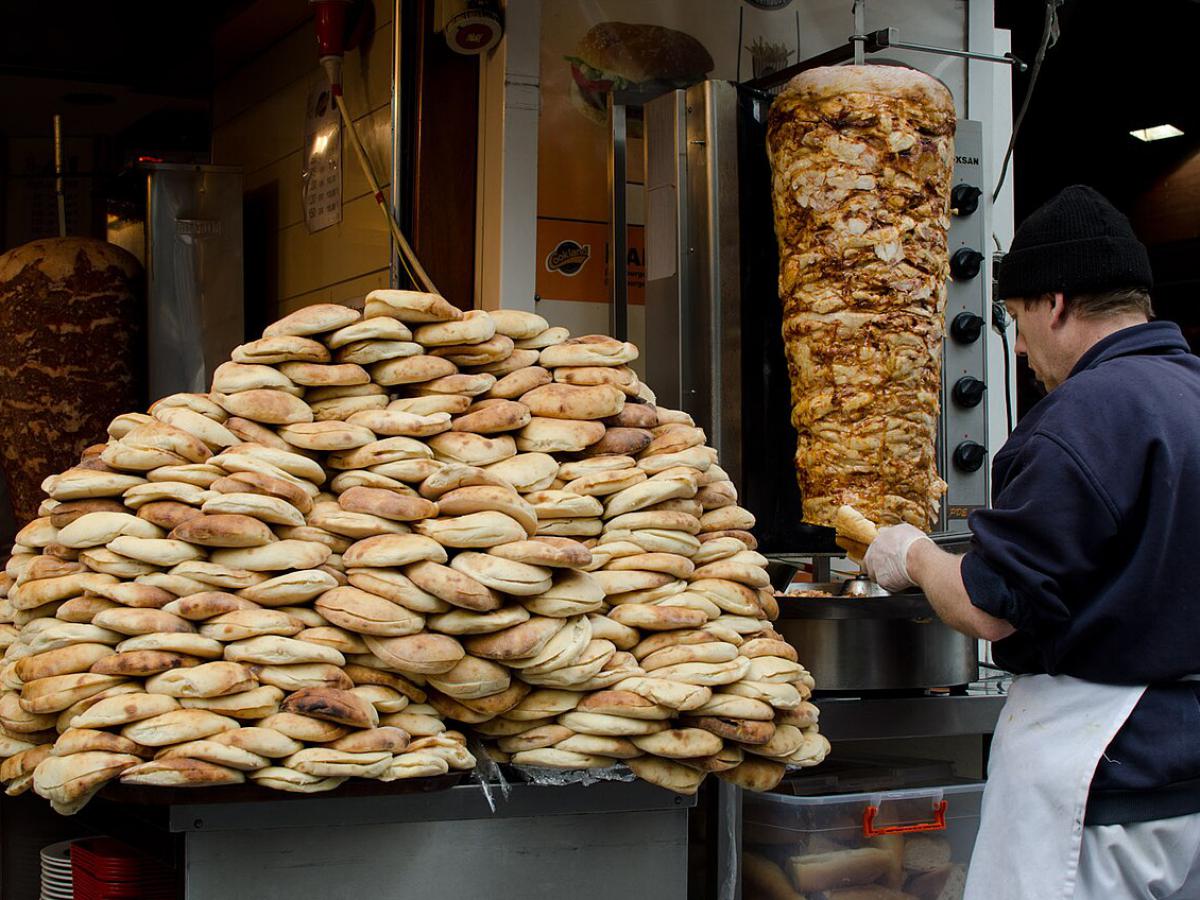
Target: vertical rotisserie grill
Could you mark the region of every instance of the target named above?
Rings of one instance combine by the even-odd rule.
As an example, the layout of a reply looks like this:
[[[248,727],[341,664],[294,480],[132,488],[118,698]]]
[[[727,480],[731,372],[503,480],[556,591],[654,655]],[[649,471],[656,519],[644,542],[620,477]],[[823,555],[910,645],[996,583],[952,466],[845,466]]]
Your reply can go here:
[[[936,519],[945,484],[937,473],[936,446],[940,385],[955,110],[949,90],[928,75],[899,66],[818,68],[798,75],[776,99],[768,122],[768,149],[772,163],[775,225],[780,257],[779,294],[784,305],[783,334],[791,382],[792,422],[798,433],[796,466],[806,522],[831,526],[838,506],[849,503],[880,524],[906,521],[928,530]]]

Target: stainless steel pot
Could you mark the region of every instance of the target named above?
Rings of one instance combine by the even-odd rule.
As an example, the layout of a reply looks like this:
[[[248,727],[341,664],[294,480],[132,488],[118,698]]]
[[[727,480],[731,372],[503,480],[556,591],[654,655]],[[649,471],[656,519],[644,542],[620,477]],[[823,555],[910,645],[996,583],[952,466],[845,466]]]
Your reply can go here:
[[[805,666],[814,674],[818,691],[864,691],[924,689],[967,685],[978,678],[977,642],[939,622],[922,593],[908,592],[882,597],[778,597],[781,611],[776,627],[797,650]],[[804,586],[837,592],[842,584]]]

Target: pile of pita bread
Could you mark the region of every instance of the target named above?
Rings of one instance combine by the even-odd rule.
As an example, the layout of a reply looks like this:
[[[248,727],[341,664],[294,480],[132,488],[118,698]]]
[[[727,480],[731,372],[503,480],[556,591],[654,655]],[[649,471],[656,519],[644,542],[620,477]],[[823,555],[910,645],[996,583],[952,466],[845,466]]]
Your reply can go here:
[[[760,791],[776,785],[788,766],[816,765],[830,750],[810,701],[813,679],[771,624],[779,611],[737,491],[689,415],[661,407],[630,367],[636,347],[604,336],[573,337],[536,315],[512,310],[462,312],[435,294],[382,289],[366,297],[364,313],[339,305],[309,306],[273,324],[215,371],[210,394],[176,394],[111,422],[108,443],[87,448],[76,467],[46,479],[40,517],[22,528],[0,584],[0,778],[11,795],[31,788],[65,814],[78,810],[108,782],[179,787],[253,783],[286,791],[318,793],[354,777],[384,781],[432,776],[476,766],[465,735],[479,734],[494,759],[530,768],[585,769],[625,764],[647,781],[692,794],[708,772]]]

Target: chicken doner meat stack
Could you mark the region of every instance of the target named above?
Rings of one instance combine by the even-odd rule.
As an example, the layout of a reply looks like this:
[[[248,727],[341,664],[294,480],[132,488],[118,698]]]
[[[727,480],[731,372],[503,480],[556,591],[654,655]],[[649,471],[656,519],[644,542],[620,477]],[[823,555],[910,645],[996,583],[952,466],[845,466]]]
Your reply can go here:
[[[784,306],[783,333],[791,382],[792,422],[798,433],[796,464],[805,521],[831,527],[839,505],[850,504],[881,525],[904,521],[928,530],[936,518],[945,484],[937,474],[935,452],[948,254],[947,236],[956,110],[950,93],[938,80],[914,70],[889,66],[818,68],[796,76],[776,99],[769,117],[768,146],[773,172],[773,204],[780,259],[779,291]]]

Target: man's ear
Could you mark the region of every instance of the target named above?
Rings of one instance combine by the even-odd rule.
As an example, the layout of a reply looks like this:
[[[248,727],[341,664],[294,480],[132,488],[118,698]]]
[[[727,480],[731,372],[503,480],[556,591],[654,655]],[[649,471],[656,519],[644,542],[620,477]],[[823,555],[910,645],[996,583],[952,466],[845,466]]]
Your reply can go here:
[[[1061,292],[1057,292],[1048,295],[1051,304],[1050,311],[1050,327],[1053,328],[1061,326],[1065,323],[1067,316],[1067,307],[1064,294]]]

